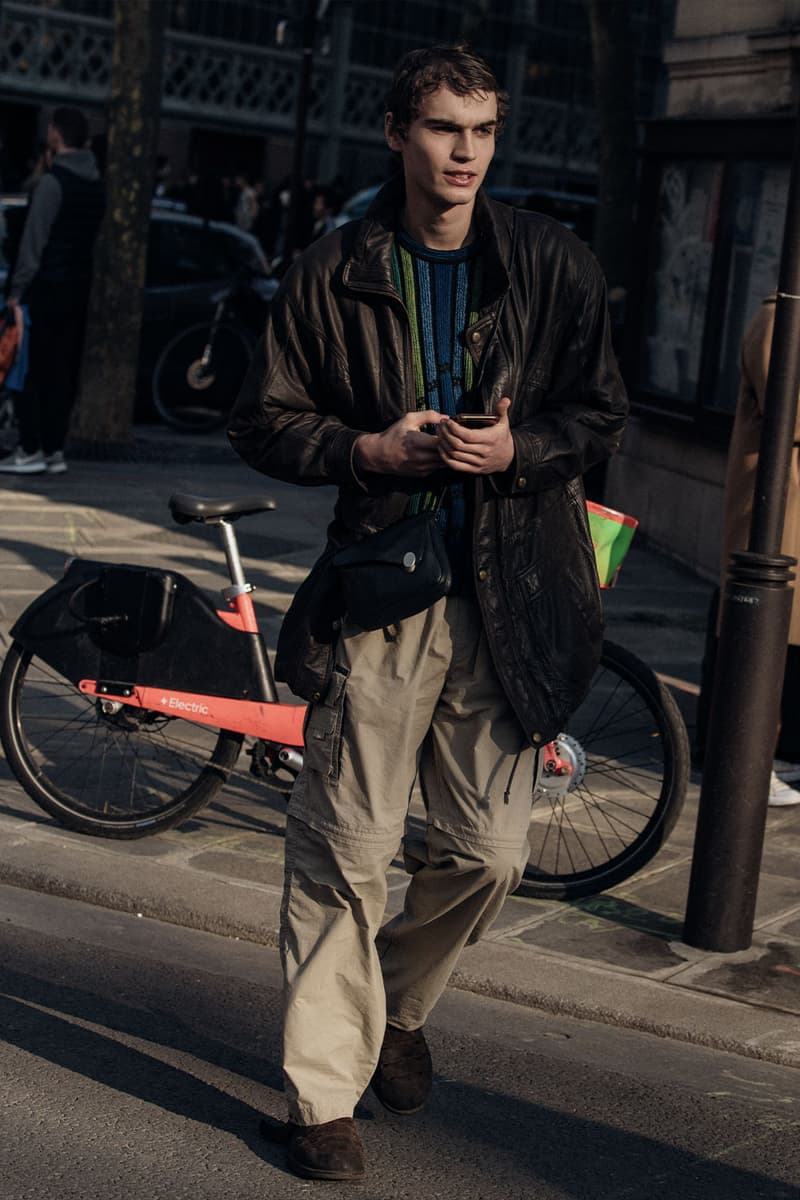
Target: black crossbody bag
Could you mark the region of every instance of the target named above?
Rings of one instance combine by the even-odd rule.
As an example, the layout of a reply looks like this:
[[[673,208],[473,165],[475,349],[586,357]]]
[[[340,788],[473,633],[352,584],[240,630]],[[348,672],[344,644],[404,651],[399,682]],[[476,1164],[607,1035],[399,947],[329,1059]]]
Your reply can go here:
[[[426,609],[448,593],[452,585],[452,576],[442,529],[438,522],[438,512],[443,493],[436,508],[408,517],[337,552],[332,561],[338,571],[348,619],[365,630],[376,630],[395,624]],[[490,346],[497,336],[500,321],[511,284],[502,297],[483,356],[475,391],[480,387]],[[516,250],[517,232],[517,215],[513,211],[509,276],[511,280]]]
[[[338,571],[348,618],[363,629],[373,630],[392,625],[429,607],[449,592],[452,582],[451,571],[437,508],[402,520],[338,552],[332,560]]]

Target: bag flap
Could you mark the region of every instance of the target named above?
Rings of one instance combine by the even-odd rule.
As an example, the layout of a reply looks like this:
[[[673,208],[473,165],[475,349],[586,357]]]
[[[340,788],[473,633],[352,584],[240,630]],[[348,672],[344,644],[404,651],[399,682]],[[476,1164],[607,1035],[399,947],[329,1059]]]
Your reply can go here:
[[[428,513],[406,519],[337,552],[333,559],[334,566],[341,569],[364,567],[374,564],[392,565],[407,570],[404,559],[412,553],[417,564],[422,562],[431,549],[432,524],[436,519],[436,513]]]

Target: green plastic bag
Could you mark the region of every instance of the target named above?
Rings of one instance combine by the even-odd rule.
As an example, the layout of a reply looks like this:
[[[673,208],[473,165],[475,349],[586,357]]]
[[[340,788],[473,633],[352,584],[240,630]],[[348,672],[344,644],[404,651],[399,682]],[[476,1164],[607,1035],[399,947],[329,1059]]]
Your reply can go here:
[[[635,531],[638,525],[638,520],[628,515],[592,502],[587,502],[589,525],[595,551],[598,573],[601,587],[611,587],[615,584],[620,567],[629,548]]]

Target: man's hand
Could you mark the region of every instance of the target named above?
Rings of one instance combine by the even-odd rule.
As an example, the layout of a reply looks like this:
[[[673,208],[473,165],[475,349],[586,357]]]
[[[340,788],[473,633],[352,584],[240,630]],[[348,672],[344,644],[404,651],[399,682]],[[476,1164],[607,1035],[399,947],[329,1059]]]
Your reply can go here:
[[[354,458],[356,467],[366,472],[412,476],[426,476],[443,467],[438,440],[432,433],[422,432],[422,426],[437,424],[443,420],[441,414],[432,410],[406,414],[381,433],[362,434],[355,443]]]
[[[469,428],[449,419],[442,420],[437,427],[437,436],[441,461],[446,466],[456,471],[472,474],[490,474],[504,472],[514,460],[515,450],[507,414],[511,403],[509,397],[504,397],[495,404],[495,410],[498,420],[494,425],[478,428]]]

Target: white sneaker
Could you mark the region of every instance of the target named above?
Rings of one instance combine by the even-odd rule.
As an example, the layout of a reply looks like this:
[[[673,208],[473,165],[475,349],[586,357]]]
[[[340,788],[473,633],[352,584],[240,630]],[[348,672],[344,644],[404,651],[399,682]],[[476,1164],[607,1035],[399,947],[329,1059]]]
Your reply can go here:
[[[68,469],[63,452],[59,450],[52,453],[44,455],[45,467],[48,473],[55,474],[65,473]],[[798,776],[800,779],[800,772]]]
[[[783,782],[773,770],[770,780],[768,803],[770,807],[779,807],[796,805],[800,804],[800,792],[791,787],[788,783]]]
[[[0,460],[0,472],[18,474],[32,474],[43,473],[46,469],[45,459],[40,449],[31,454],[25,454],[19,445],[15,451]]]
[[[800,781],[800,763],[793,763],[782,760],[776,758],[773,762],[773,772],[782,782],[793,782]]]

